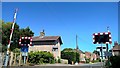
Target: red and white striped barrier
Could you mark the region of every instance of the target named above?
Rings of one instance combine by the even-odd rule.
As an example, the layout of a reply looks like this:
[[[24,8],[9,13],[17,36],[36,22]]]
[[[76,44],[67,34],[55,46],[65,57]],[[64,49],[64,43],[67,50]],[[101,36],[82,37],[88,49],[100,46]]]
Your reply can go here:
[[[93,36],[93,43],[95,43],[95,36],[98,35],[98,36],[103,35],[109,35],[109,41],[102,44],[112,44],[112,42],[111,33],[109,32],[104,32],[102,33],[94,33]],[[96,44],[101,44],[98,42],[96,42]]]
[[[19,42],[20,47],[21,46],[25,45],[21,43],[21,40],[24,39],[29,39],[30,40],[30,44],[28,44],[28,46],[32,46],[32,37],[20,37]]]

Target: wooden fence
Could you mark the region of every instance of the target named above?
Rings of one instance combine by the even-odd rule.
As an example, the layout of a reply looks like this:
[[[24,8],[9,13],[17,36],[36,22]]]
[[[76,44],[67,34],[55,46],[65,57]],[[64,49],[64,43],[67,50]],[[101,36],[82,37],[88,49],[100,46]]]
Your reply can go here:
[[[9,56],[10,54],[8,65],[11,66],[19,66],[23,65],[23,62],[22,53],[16,53],[10,52]],[[4,64],[5,54],[7,53],[2,53],[2,61]],[[27,65],[28,61],[27,63],[28,59],[28,57],[26,63]]]

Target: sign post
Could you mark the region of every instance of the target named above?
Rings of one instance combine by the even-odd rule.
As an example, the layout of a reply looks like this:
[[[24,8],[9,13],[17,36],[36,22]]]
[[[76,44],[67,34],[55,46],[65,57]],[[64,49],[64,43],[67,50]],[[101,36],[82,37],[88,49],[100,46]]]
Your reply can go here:
[[[102,46],[102,44],[106,44],[107,46],[106,47],[106,51],[108,51],[108,44],[111,44],[112,42],[111,37],[111,33],[109,32],[106,32],[102,33],[94,33],[93,36],[93,43],[96,44],[101,44],[101,48]]]
[[[28,55],[28,49],[29,47],[25,45],[21,47],[22,56],[24,56],[24,64],[26,64],[26,58]]]
[[[26,63],[26,59],[28,56],[28,52],[29,46],[32,46],[32,37],[20,37],[19,42],[20,47],[21,45],[21,50],[24,62],[24,66]]]
[[[96,44],[101,44],[101,48],[97,48],[100,49],[101,53],[101,63],[103,59],[103,49],[102,44],[106,44],[106,53],[108,50],[108,44],[111,44],[112,42],[111,38],[111,34],[108,30],[108,32],[98,33],[94,33],[93,36],[93,43]]]

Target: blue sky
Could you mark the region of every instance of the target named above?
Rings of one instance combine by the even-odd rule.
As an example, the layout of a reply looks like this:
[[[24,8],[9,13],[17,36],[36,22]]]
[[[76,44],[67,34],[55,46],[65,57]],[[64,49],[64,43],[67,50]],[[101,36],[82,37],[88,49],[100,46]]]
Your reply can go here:
[[[93,44],[92,39],[92,34],[98,32],[103,32],[107,31],[106,27],[109,26],[112,34],[112,40],[113,42],[118,40],[118,6],[117,2],[10,2],[3,2],[2,5],[2,19],[6,22],[12,22],[15,8],[19,8],[19,9],[17,17],[17,24],[20,25],[20,28],[25,28],[28,26],[29,26],[31,30],[35,33],[34,36],[39,36],[40,31],[45,30],[46,36],[61,36],[63,43],[61,49],[68,48],[75,48],[76,46],[76,33],[78,36],[78,43],[79,49],[83,50],[84,51],[88,51],[93,52],[91,51],[95,50],[96,46],[100,46],[96,44]]]

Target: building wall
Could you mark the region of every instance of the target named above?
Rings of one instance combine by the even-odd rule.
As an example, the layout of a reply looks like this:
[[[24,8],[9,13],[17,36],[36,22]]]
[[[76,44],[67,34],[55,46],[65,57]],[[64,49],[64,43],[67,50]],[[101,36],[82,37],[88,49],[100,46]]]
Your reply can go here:
[[[89,52],[85,52],[85,55],[87,59],[90,59],[91,57],[91,53]]]
[[[55,58],[59,58],[57,57],[61,58],[61,48],[59,40],[58,40],[54,42],[56,42],[56,44],[54,45],[34,45],[30,47],[29,48],[29,53],[31,51],[35,52],[36,51],[46,51],[52,53]],[[53,51],[53,47],[58,47],[58,50],[57,51]]]
[[[115,57],[115,55],[118,56],[120,55],[120,51],[115,51],[113,52]]]
[[[96,59],[99,58],[99,56],[94,53],[86,52],[85,53],[85,57],[88,59],[90,59],[90,61],[94,60],[98,60]]]
[[[85,54],[81,53],[80,54],[80,61],[85,61]]]
[[[97,60],[97,55],[93,53],[92,55],[91,53],[91,62],[93,60]]]

